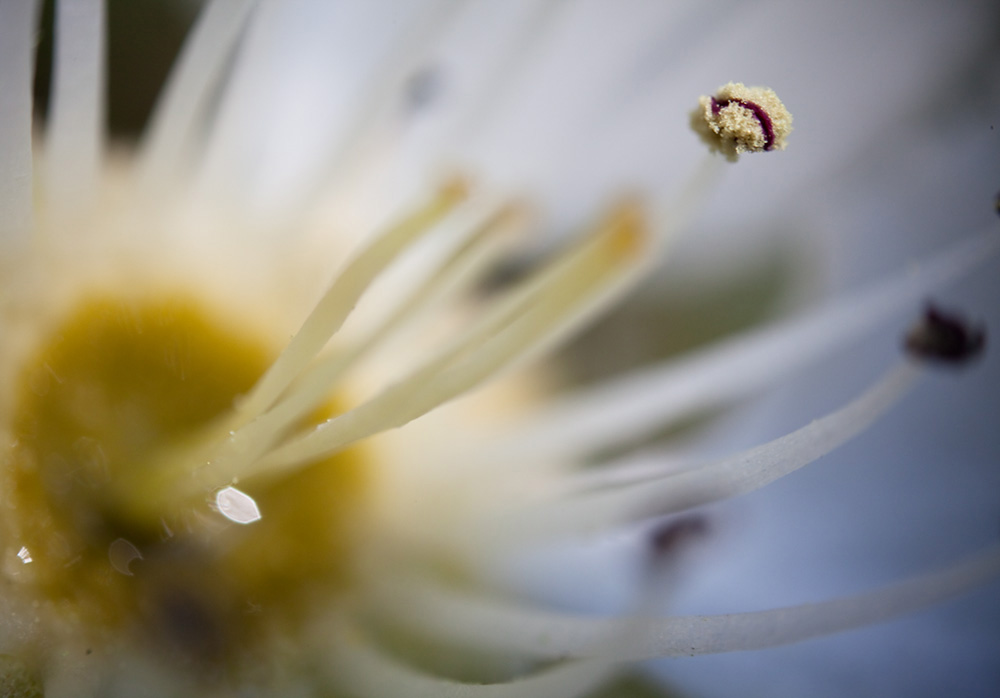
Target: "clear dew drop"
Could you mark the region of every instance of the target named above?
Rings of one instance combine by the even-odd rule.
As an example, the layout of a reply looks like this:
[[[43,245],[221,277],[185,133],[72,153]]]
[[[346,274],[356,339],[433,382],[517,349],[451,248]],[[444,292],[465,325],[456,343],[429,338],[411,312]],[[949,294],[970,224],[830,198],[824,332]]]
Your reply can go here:
[[[130,569],[130,564],[137,559],[142,560],[143,556],[137,547],[127,540],[123,538],[118,538],[109,545],[108,553],[111,566],[118,572],[127,576],[135,576]]]
[[[260,520],[262,516],[254,498],[231,486],[217,491],[215,502],[219,512],[229,520],[241,524],[249,524]]]

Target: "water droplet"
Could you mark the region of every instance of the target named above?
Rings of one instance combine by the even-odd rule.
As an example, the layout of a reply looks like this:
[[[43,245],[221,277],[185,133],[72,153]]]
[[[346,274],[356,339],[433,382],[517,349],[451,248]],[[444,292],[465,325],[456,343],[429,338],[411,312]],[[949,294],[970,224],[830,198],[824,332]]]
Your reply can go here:
[[[23,563],[27,564],[32,562],[33,560],[28,549],[26,547],[22,546],[17,554],[18,558],[20,558]]]
[[[124,575],[130,576],[134,576],[133,572],[128,568],[131,562],[137,559],[142,560],[143,556],[137,547],[122,537],[112,542],[109,547],[109,559],[112,566],[115,570]]]
[[[218,492],[216,496],[216,505],[220,513],[228,519],[238,524],[249,524],[262,519],[259,509],[253,498],[234,487],[226,487]]]

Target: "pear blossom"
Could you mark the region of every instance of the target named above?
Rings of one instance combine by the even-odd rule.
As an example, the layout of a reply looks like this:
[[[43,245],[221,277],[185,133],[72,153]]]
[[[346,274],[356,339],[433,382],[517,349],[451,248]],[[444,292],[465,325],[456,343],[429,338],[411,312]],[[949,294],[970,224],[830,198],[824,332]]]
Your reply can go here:
[[[878,43],[907,49],[882,58],[887,82],[858,82],[824,59],[843,48],[840,35],[780,50],[778,16],[843,29],[863,6],[774,3],[544,2],[344,2],[217,0],[204,4],[138,144],[124,152],[108,146],[104,114],[106,18],[102,0],[58,0],[49,113],[37,129],[30,96],[38,3],[0,0],[0,293],[4,507],[0,516],[5,594],[0,606],[0,683],[8,695],[583,696],[626,691],[615,679],[636,662],[663,658],[655,669],[693,693],[700,687],[681,666],[693,656],[765,650],[896,618],[967,593],[1000,573],[1000,547],[989,539],[885,578],[763,606],[748,593],[762,578],[729,581],[751,608],[687,609],[692,599],[715,605],[733,518],[810,471],[831,471],[831,452],[862,447],[897,404],[933,403],[944,385],[918,386],[936,357],[975,364],[988,342],[978,324],[923,301],[996,270],[997,224],[965,212],[966,234],[924,245],[862,244],[851,203],[821,201],[832,171],[853,172],[871,134],[917,132],[905,109],[928,90],[947,90],[954,65],[981,59],[987,4],[920,8],[889,2],[863,5]],[[641,299],[707,293],[713,281],[765,263],[777,249],[796,261],[777,294],[783,312],[692,351],[568,388],[555,388],[561,369],[588,352],[586,326],[622,345],[600,320]],[[624,535],[631,541],[618,606],[606,616],[566,611],[566,597],[547,604],[537,575],[580,547]],[[737,130],[732,165],[710,152],[688,126],[699,111],[723,142]],[[901,68],[916,37],[949,60],[914,75]],[[802,691],[795,672],[774,671],[774,694]],[[873,352],[861,365],[831,368],[859,344]],[[796,381],[834,383],[798,396],[780,393]],[[796,115],[794,134],[774,92],[734,82],[774,87]],[[565,573],[554,580],[562,589],[600,586],[608,577],[575,584]],[[723,692],[740,667],[699,684]],[[848,175],[835,188],[871,205]],[[983,292],[966,294],[977,312],[994,312]],[[885,259],[855,262],[854,250],[871,248]],[[934,134],[924,160],[952,141]],[[806,270],[851,283],[822,285]],[[900,336],[922,315],[905,352]],[[839,211],[810,217],[817,201]]]

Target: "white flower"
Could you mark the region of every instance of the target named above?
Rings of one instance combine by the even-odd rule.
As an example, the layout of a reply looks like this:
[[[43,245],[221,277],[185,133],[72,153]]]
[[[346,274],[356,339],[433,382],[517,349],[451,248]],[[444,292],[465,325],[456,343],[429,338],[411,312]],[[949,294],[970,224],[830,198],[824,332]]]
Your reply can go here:
[[[754,49],[775,27],[753,9],[665,3],[421,2],[400,3],[218,0],[205,6],[139,148],[122,156],[102,148],[103,12],[101,0],[58,2],[54,90],[48,127],[32,152],[30,90],[33,2],[0,0],[0,231],[3,247],[0,430],[5,438],[0,677],[15,695],[125,695],[583,696],[606,684],[621,667],[644,659],[765,648],[883,620],[953,596],[998,574],[996,547],[927,575],[848,599],[754,614],[660,617],[688,545],[705,527],[688,510],[748,493],[800,468],[860,434],[903,395],[923,368],[906,358],[839,408],[813,408],[773,440],[731,456],[689,446],[639,461],[606,455],[690,417],[729,407],[817,364],[916,305],[922,295],[966,273],[996,248],[995,236],[969,236],[908,273],[897,263],[874,284],[669,364],[656,364],[554,397],[535,360],[620,299],[670,251],[689,290],[707,275],[748,265],[764,246],[754,232],[773,191],[816,175],[823,152],[852,151],[866,131],[828,105],[797,124],[797,134],[823,126],[804,149],[810,158],[747,155],[739,185],[754,194],[733,204],[715,164],[685,174],[688,150],[700,147],[685,125],[700,93],[735,76],[729,73],[695,86],[670,71],[669,49],[695,33],[717,31]],[[647,522],[639,587],[624,614],[606,619],[563,614],[517,596],[502,569],[528,550]],[[542,236],[548,259],[523,281],[485,290],[488,271],[516,250],[522,231]],[[894,85],[863,116],[868,128],[885,129],[920,84]],[[710,51],[705,60],[795,83],[780,66],[723,60]],[[808,239],[809,258],[829,254],[830,235]],[[955,327],[931,313],[932,341]],[[696,227],[705,232],[699,244],[680,234]],[[828,83],[826,95],[851,92],[844,84]],[[596,459],[605,469],[581,472],[578,465]],[[957,353],[976,348],[973,329]]]

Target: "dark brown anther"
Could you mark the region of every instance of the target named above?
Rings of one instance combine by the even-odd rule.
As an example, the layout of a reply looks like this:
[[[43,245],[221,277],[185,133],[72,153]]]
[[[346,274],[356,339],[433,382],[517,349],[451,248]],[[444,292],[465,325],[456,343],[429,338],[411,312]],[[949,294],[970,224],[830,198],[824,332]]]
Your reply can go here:
[[[706,518],[699,515],[691,515],[677,519],[673,519],[654,528],[651,532],[649,538],[651,552],[654,557],[662,557],[674,555],[693,540],[701,537],[707,533],[709,528]]]
[[[411,75],[403,86],[403,95],[404,107],[408,112],[415,113],[424,109],[432,104],[442,93],[444,80],[441,70],[433,66],[427,66],[418,70]]]
[[[929,302],[921,319],[910,331],[905,338],[905,350],[913,357],[923,360],[958,366],[966,364],[981,355],[985,345],[986,333],[983,327],[973,325],[960,315],[942,310]]]

